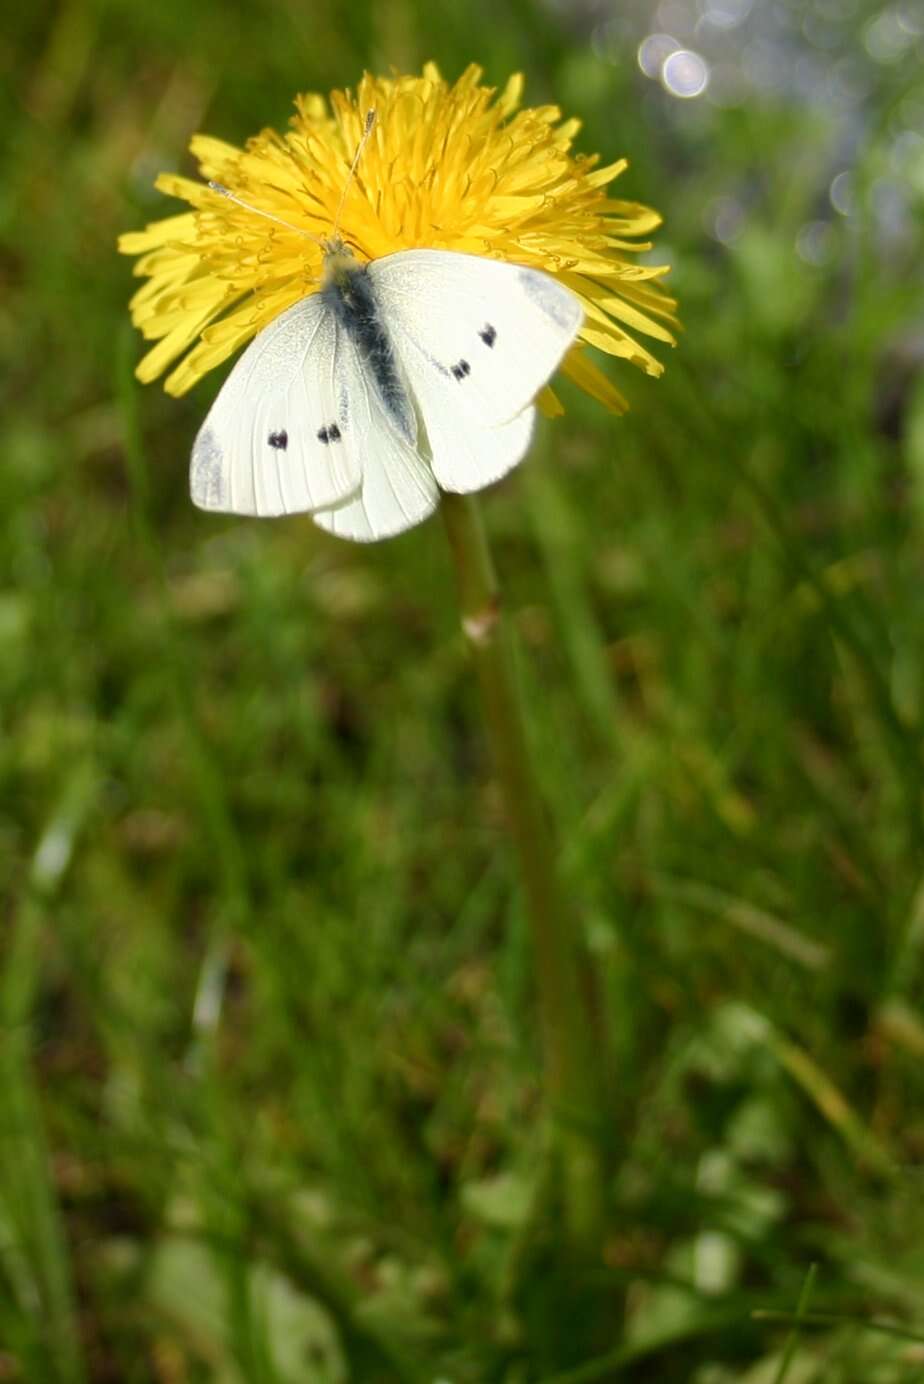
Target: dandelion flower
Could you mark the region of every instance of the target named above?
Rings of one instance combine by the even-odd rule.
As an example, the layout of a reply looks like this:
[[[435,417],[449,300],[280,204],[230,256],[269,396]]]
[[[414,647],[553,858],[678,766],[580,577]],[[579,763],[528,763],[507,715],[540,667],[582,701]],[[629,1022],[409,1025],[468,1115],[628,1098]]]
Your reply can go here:
[[[607,188],[626,166],[625,159],[600,168],[597,157],[572,152],[579,121],[562,119],[557,106],[519,109],[523,79],[514,75],[500,94],[481,84],[481,69],[471,65],[452,86],[428,63],[420,76],[363,77],[357,91],[299,97],[289,133],[260,132],[241,150],[207,135],[195,135],[190,146],[204,178],[219,186],[162,173],[155,186],[193,208],[120,237],[120,251],[139,256],[134,272],[147,280],[131,300],[132,321],[154,345],[137,366],[138,379],[149,383],[171,366],[166,391],[179,396],[287,310],[318,291],[330,251],[329,236],[346,187],[337,233],[361,265],[411,248],[457,251],[540,270],[570,290],[583,309],[583,323],[561,366],[577,385],[615,412],[625,411],[623,398],[586,352],[588,345],[658,376],[663,367],[638,338],[640,334],[671,344],[674,304],[658,283],[667,268],[639,263],[635,256],[651,247],[643,238],[661,222],[658,214],[636,203],[611,199]],[[377,115],[355,176],[347,185],[350,165],[371,110]],[[548,387],[538,401],[548,414],[562,411]]]

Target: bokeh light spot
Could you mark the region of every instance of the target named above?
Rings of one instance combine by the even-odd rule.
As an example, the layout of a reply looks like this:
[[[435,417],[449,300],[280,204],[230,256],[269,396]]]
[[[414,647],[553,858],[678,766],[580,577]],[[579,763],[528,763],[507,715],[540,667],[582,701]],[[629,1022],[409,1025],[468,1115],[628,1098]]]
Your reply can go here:
[[[736,27],[746,19],[753,6],[753,0],[704,0],[702,7],[702,17],[705,22],[717,28],[728,30]]]
[[[672,35],[664,33],[651,33],[639,45],[637,58],[640,69],[649,78],[655,79],[660,78],[665,61],[674,53],[680,50],[681,46]]]
[[[744,226],[744,208],[736,198],[724,196],[715,200],[709,207],[705,218],[708,231],[713,238],[722,244],[729,245],[739,238]]]
[[[856,211],[855,181],[853,173],[848,170],[843,170],[834,177],[829,188],[829,198],[832,206],[840,214],[844,216],[850,216]]]
[[[831,223],[823,220],[814,220],[803,225],[796,235],[795,244],[796,253],[802,261],[816,267],[821,267],[830,260],[834,242],[834,231]]]
[[[875,61],[885,64],[894,62],[901,58],[915,36],[896,10],[886,9],[870,22],[864,30],[863,40],[866,50]]]
[[[665,61],[661,71],[661,80],[666,89],[674,96],[683,99],[689,99],[701,95],[707,88],[709,81],[709,68],[704,58],[692,50],[681,49],[671,54]]]

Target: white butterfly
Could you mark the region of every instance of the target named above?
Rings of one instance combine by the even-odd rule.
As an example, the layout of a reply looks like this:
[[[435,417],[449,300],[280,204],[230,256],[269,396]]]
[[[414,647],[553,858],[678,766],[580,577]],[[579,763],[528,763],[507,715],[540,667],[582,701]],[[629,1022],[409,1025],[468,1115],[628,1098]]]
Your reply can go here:
[[[322,528],[345,539],[374,542],[421,523],[436,507],[439,489],[469,493],[496,481],[521,460],[528,447],[535,416],[533,400],[577,334],[584,316],[575,296],[549,276],[534,269],[467,254],[425,249],[402,251],[362,265],[338,237],[325,243],[324,276],[320,289],[289,308],[259,334],[232,370],[195,440],[191,464],[192,501],[204,509],[264,517],[307,511]]]

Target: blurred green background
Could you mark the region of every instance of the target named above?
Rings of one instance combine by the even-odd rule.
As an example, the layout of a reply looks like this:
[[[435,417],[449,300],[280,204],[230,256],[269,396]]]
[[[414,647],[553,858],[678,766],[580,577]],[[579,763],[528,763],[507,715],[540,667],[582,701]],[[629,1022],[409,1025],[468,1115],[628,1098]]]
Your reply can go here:
[[[524,0],[199,3],[69,0],[8,7],[2,26],[0,610],[0,879],[0,1381],[571,1383],[612,1379],[677,1384],[903,1384],[924,1379],[924,845],[921,724],[924,717],[924,14],[918,4],[872,0]],[[598,1348],[582,1355],[566,1314],[518,1269],[541,1151],[530,958],[440,521],[368,550],[327,539],[305,518],[263,524],[205,517],[187,501],[187,453],[219,377],[178,402],[130,378],[142,347],[126,322],[132,265],[114,254],[116,234],[177,209],[150,186],[160,169],[192,170],[185,144],[198,129],[238,143],[264,125],[285,126],[296,91],[355,84],[363,68],[413,70],[432,57],[450,79],[475,59],[493,85],[522,68],[529,102],[553,101],[585,121],[579,148],[632,161],[618,191],[665,214],[653,260],[670,259],[686,331],[660,382],[608,364],[633,409],[618,421],[564,386],[567,418],[546,426],[526,465],[483,499],[521,652],[520,669],[568,891],[605,989],[616,1060],[611,1233],[590,1293],[612,1305]],[[822,1319],[788,1327],[799,1300]]]

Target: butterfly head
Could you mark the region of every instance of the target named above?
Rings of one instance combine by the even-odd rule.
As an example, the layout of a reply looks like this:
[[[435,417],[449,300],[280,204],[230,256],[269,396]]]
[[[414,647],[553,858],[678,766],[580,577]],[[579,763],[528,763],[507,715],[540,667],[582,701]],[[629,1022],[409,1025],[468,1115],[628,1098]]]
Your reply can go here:
[[[342,289],[348,284],[352,276],[361,270],[363,266],[355,257],[352,250],[339,235],[335,235],[322,242],[323,266],[322,287],[333,286]]]

